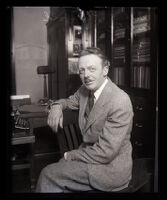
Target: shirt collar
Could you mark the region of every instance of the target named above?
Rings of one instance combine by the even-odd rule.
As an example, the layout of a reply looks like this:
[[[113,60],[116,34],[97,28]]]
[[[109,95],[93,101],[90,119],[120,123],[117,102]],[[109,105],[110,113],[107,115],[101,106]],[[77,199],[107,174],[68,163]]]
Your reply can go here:
[[[95,98],[95,102],[96,102],[103,90],[108,81],[108,79],[106,79],[103,83],[94,93]]]

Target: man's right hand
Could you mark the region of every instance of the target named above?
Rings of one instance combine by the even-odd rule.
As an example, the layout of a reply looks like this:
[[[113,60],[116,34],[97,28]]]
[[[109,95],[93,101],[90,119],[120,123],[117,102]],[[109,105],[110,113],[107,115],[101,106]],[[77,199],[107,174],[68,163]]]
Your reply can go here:
[[[50,127],[51,127],[53,131],[57,132],[58,128],[59,125],[62,129],[63,127],[63,114],[61,106],[58,104],[55,105],[51,106],[51,108],[49,113],[47,122]]]

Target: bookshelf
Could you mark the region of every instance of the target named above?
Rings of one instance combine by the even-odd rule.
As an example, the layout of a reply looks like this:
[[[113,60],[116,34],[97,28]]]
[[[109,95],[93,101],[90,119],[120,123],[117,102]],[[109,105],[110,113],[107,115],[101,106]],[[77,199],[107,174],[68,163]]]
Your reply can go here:
[[[128,86],[129,84],[129,78],[127,78],[128,74],[129,64],[130,57],[129,59],[129,50],[128,52],[129,46],[129,20],[129,8],[121,7],[115,7],[117,8],[112,8],[111,15],[112,32],[111,41],[112,46],[111,67],[111,77],[114,83],[115,82],[117,85],[122,86]]]
[[[150,8],[132,8],[131,11],[131,35],[132,41],[131,46],[132,44],[131,61],[131,87],[138,88],[150,89],[151,85],[149,84],[151,83],[150,76],[150,71],[151,51],[151,32],[150,34],[151,28],[151,17]]]
[[[156,12],[155,8],[146,7],[140,8],[142,7],[112,7],[111,10],[111,65],[110,76],[115,83],[122,88],[125,89],[129,88],[134,89],[144,89],[148,90],[156,87],[154,83],[152,86],[152,72],[156,68],[153,60],[154,56],[157,57],[156,53],[157,49],[153,50],[155,42],[153,40],[158,36],[153,36],[153,30],[155,30],[157,25],[155,24]]]
[[[155,150],[156,111],[156,82],[157,76],[156,76],[158,64],[158,43],[157,8],[149,7],[112,7],[111,10],[111,48],[110,55],[111,67],[109,72],[109,76],[115,84],[128,93],[132,101],[134,113],[134,119],[131,139],[133,148],[133,158],[148,157],[154,158]]]

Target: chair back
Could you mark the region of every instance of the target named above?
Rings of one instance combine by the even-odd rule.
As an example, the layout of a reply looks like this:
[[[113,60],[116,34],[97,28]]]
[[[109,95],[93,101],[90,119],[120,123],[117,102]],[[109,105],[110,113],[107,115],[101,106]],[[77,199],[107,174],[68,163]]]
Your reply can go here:
[[[80,129],[78,123],[78,111],[72,111],[66,110],[64,111],[63,112],[63,129],[58,129],[60,130],[57,135],[58,137],[58,141],[60,149],[60,153],[62,157],[66,151],[70,151],[78,148],[82,141],[82,137]]]

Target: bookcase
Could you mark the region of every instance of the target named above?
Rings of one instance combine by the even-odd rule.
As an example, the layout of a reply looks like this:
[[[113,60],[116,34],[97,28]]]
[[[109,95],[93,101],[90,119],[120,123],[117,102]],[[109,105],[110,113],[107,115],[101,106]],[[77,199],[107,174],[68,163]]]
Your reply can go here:
[[[96,9],[96,14],[96,46],[102,49],[110,60],[110,65],[109,76],[114,83],[129,94],[132,102],[134,113],[134,119],[131,139],[133,147],[133,158],[148,157],[154,158],[155,151],[156,113],[157,77],[158,61],[158,12],[157,8],[151,7],[113,7],[111,8]]]
[[[117,8],[112,8],[111,23],[112,28],[111,37],[112,52],[111,53],[111,77],[114,83],[115,82],[117,85],[122,86],[128,86],[129,84],[129,68],[130,54],[129,50],[130,48],[129,39],[130,29],[129,14],[129,9],[124,7],[119,7]]]
[[[150,89],[150,71],[151,65],[150,67],[151,61],[151,13],[151,9],[149,8],[135,8],[131,9],[131,25],[132,23],[131,29],[132,27],[131,34],[132,41],[131,44],[132,48],[131,55],[131,87],[137,88],[141,88]]]
[[[134,113],[134,119],[132,133],[133,157],[150,157],[154,158],[155,149],[156,115],[156,85],[158,61],[158,39],[157,12],[157,8],[143,7],[113,7],[111,10],[111,66],[110,77],[117,85],[128,93],[132,101]]]

